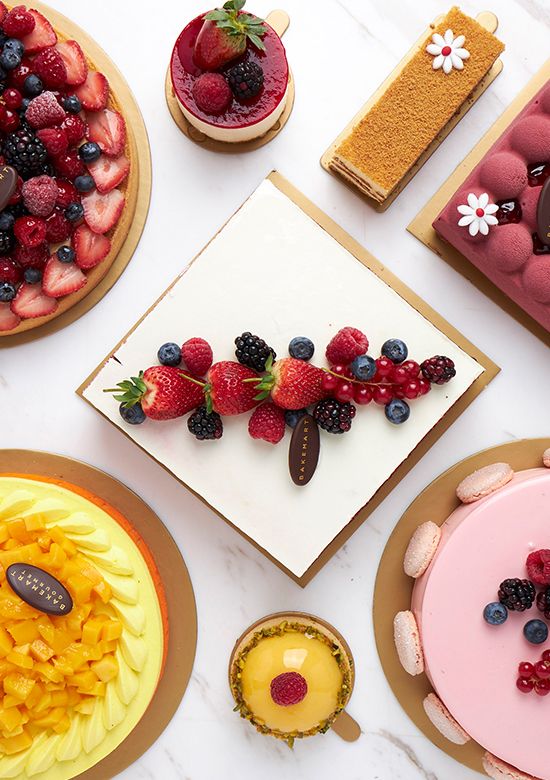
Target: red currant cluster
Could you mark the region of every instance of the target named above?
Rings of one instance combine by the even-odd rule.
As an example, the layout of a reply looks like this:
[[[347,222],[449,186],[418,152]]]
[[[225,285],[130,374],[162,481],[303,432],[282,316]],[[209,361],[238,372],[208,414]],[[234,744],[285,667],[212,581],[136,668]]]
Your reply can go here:
[[[371,380],[363,381],[356,379],[353,374],[350,366],[334,365],[327,370],[322,382],[322,387],[340,402],[353,401],[359,405],[366,405],[372,401],[385,407],[392,399],[413,400],[428,393],[431,389],[431,383],[422,376],[420,365],[415,360],[407,360],[396,365],[389,357],[382,356],[376,359],[376,372]]]
[[[529,693],[534,690],[537,695],[542,696],[547,696],[550,692],[550,650],[545,650],[542,654],[541,660],[533,664],[529,662],[521,662],[518,667],[518,677],[516,683],[517,689],[523,693]]]
[[[7,88],[2,92],[3,103],[0,103],[0,129],[6,133],[10,133],[15,131],[19,127],[20,121],[19,114],[15,111],[22,106],[23,96],[19,90],[14,88]]]

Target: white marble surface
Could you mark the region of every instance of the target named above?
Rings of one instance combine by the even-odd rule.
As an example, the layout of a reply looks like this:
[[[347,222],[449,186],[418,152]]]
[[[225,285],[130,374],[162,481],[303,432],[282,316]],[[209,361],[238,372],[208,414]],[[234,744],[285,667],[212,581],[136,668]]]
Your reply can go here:
[[[95,0],[94,4],[54,0],[55,6],[84,26],[109,52],[125,74],[143,110],[150,135],[155,174],[151,210],[143,239],[129,268],[112,292],[83,319],[58,334],[0,353],[0,446],[50,450],[80,458],[108,471],[141,493],[162,517],[183,551],[194,583],[199,615],[199,637],[194,675],[178,714],[153,748],[120,777],[169,780],[328,779],[338,776],[351,780],[472,780],[476,777],[430,744],[404,715],[385,682],[374,647],[371,617],[372,592],[378,561],[393,525],[416,494],[445,468],[472,452],[507,440],[548,434],[550,425],[547,401],[550,371],[547,348],[413,238],[404,227],[547,57],[550,22],[550,0],[509,0],[497,3],[460,3],[472,15],[489,6],[500,15],[499,32],[507,46],[504,71],[385,215],[378,215],[317,165],[322,151],[403,54],[429,21],[451,4],[440,0],[309,0],[285,0],[293,22],[284,39],[296,79],[297,103],[287,127],[273,143],[249,155],[218,156],[199,149],[178,133],[164,105],[163,82],[171,45],[182,25],[203,6],[193,1]],[[303,591],[72,393],[78,384],[271,169],[278,169],[502,366],[503,372],[417,466],[310,585]],[[358,683],[349,710],[361,723],[364,734],[354,745],[344,744],[334,733],[301,743],[293,750],[258,735],[232,712],[226,678],[227,658],[235,638],[248,623],[267,612],[290,608],[318,612],[342,630],[355,652]],[[251,9],[265,15],[272,7],[269,0],[254,0]]]

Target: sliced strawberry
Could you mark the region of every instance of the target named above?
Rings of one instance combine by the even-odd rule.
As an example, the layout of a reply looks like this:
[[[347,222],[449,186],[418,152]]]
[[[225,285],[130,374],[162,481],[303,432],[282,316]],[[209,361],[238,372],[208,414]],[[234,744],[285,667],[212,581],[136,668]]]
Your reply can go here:
[[[35,26],[32,32],[22,38],[22,42],[25,48],[25,54],[28,55],[50,46],[54,46],[57,42],[57,36],[54,29],[46,18],[39,12],[33,9],[29,9],[28,13],[34,17],[35,21]]]
[[[96,191],[81,199],[84,210],[84,218],[87,225],[94,233],[101,234],[107,233],[118,221],[122,212],[125,202],[124,195],[117,188],[106,194],[102,194]]]
[[[105,155],[101,155],[96,161],[87,164],[88,169],[94,180],[97,190],[101,193],[107,193],[119,185],[127,177],[130,167],[129,160],[123,155],[116,158],[110,158]]]
[[[12,312],[24,319],[36,318],[52,314],[56,311],[58,304],[55,298],[49,297],[43,293],[41,283],[31,284],[23,283],[19,289],[15,298],[11,303]]]
[[[42,285],[44,293],[54,298],[58,298],[75,292],[83,287],[86,283],[87,279],[80,269],[73,263],[64,263],[59,260],[56,255],[52,255],[46,265],[42,281]]]
[[[105,236],[92,231],[84,224],[78,227],[73,236],[73,247],[76,253],[75,263],[82,269],[88,269],[94,267],[104,260],[109,253],[111,246],[110,240]]]
[[[57,43],[56,49],[63,59],[67,73],[66,83],[73,86],[80,85],[85,82],[88,74],[88,66],[83,52],[79,44],[73,40]]]
[[[94,141],[99,145],[103,153],[111,157],[118,157],[124,150],[126,139],[126,126],[123,117],[117,112],[107,109],[96,114],[91,114],[87,116],[89,127],[89,140]]]
[[[10,331],[17,327],[21,320],[19,316],[12,311],[9,303],[0,303],[0,331]]]
[[[80,100],[83,107],[90,111],[99,111],[106,108],[109,94],[109,84],[105,76],[100,71],[89,71],[85,80],[74,92]]]

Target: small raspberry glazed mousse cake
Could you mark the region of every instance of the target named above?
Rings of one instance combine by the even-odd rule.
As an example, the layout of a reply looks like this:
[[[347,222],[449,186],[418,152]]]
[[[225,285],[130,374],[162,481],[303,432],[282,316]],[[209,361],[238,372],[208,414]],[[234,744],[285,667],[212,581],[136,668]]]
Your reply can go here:
[[[242,11],[245,0],[228,0],[223,7],[198,16],[189,23],[180,34],[173,49],[170,67],[171,81],[178,104],[187,121],[195,128],[214,140],[229,143],[247,142],[265,135],[281,117],[287,102],[289,73],[285,50],[280,38],[273,28],[262,19]]]

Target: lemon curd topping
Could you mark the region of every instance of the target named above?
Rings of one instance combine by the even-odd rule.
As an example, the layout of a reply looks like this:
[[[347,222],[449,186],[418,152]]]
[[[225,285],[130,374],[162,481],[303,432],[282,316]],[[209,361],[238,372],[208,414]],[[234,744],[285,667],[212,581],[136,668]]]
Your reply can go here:
[[[231,689],[241,716],[251,721],[259,731],[285,740],[291,745],[295,739],[326,731],[347,702],[351,693],[352,681],[352,660],[343,648],[318,625],[284,621],[278,624],[266,626],[255,631],[240,648],[231,668]],[[299,703],[284,706],[277,704],[272,697],[271,684],[277,676],[293,671],[303,677],[307,685],[307,692]]]

